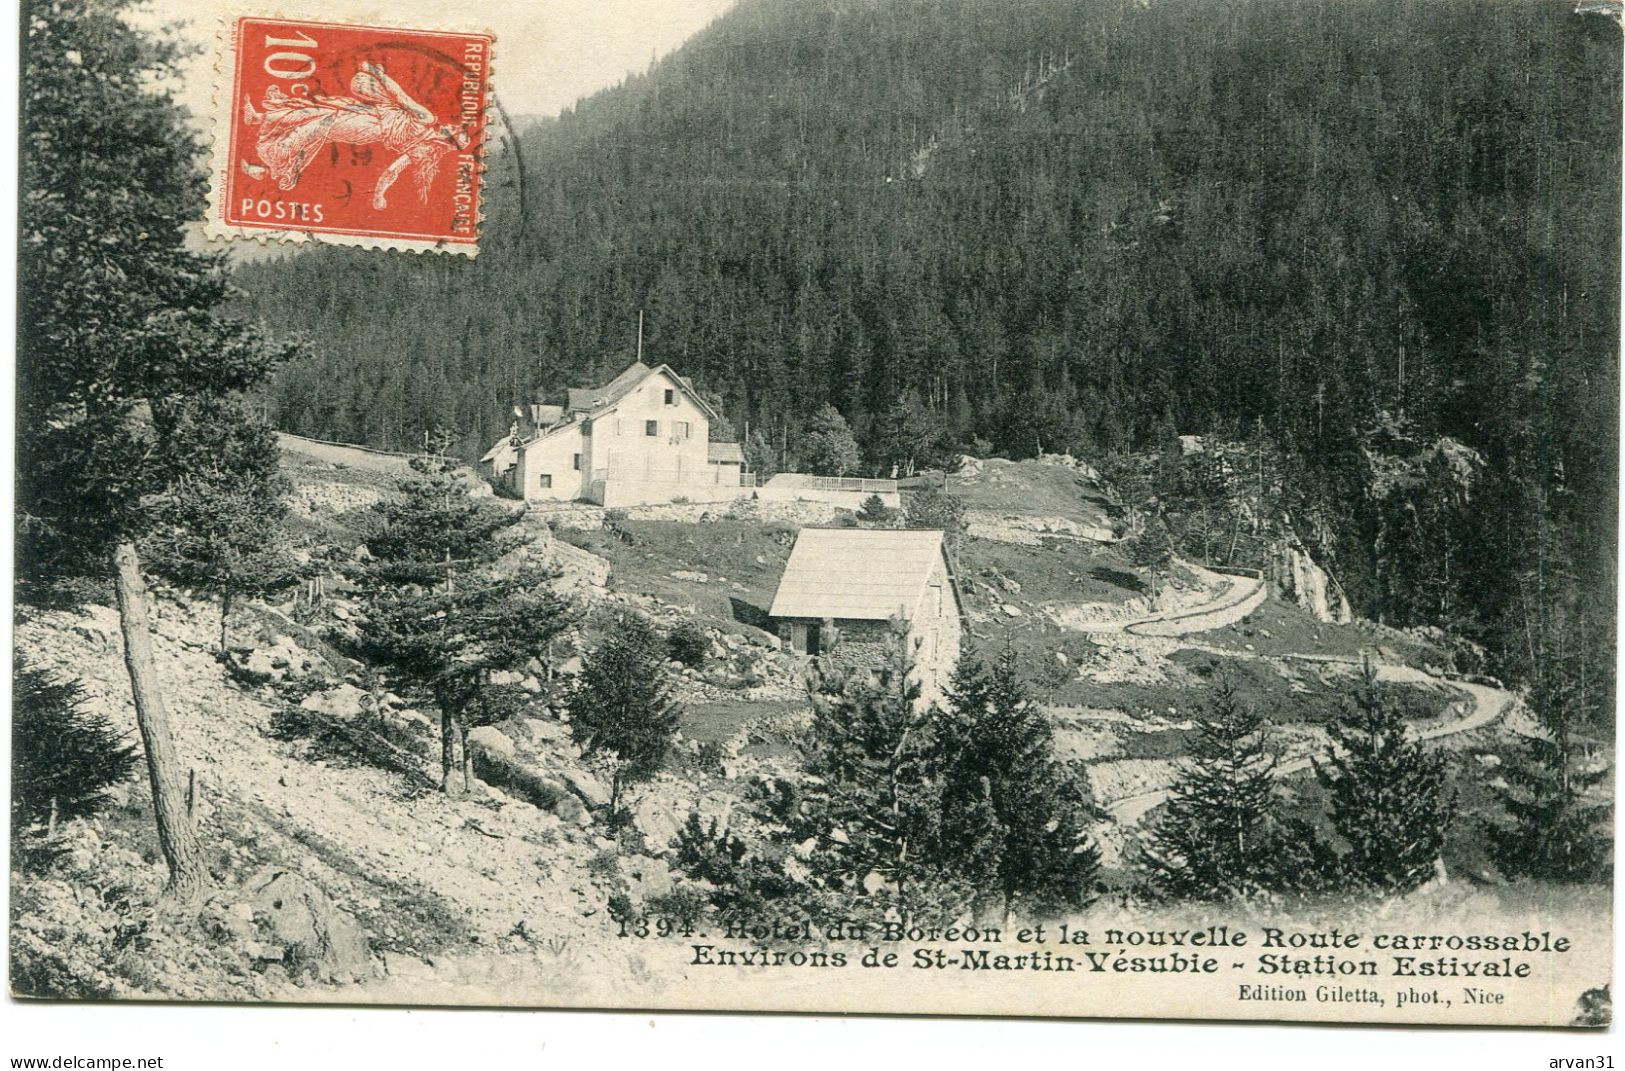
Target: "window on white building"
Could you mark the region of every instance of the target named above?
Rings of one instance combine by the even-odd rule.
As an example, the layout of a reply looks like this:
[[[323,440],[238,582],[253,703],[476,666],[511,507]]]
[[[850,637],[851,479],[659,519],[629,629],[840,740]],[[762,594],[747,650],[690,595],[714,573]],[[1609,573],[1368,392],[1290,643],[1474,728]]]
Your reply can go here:
[[[664,404],[668,406],[672,406],[676,404],[675,389],[666,389],[664,392]]]
[[[538,474],[538,488],[543,490],[552,488],[552,475],[543,473],[545,474]]]
[[[656,420],[649,420],[645,422],[645,435],[648,437],[657,437],[659,434],[659,422]]]
[[[576,471],[580,471],[582,467],[582,455],[576,452],[573,456],[573,469]]]
[[[679,441],[686,441],[690,436],[691,429],[689,421],[676,421],[674,430],[675,438]]]

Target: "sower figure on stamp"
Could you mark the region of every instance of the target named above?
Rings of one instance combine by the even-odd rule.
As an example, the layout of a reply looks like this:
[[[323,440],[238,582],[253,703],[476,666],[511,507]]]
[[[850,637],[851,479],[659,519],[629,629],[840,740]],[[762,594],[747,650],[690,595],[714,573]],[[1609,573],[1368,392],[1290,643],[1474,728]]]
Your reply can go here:
[[[468,134],[456,125],[438,123],[433,113],[414,100],[378,64],[366,63],[350,81],[351,96],[292,97],[273,85],[266,92],[260,112],[248,100],[243,101],[244,122],[261,128],[256,145],[262,165],[242,161],[243,172],[256,180],[270,173],[282,190],[293,189],[306,166],[329,141],[362,146],[381,142],[388,151],[399,154],[378,178],[372,199],[374,209],[387,208],[386,193],[407,167],[412,167],[420,198],[426,203],[443,154],[468,148]]]

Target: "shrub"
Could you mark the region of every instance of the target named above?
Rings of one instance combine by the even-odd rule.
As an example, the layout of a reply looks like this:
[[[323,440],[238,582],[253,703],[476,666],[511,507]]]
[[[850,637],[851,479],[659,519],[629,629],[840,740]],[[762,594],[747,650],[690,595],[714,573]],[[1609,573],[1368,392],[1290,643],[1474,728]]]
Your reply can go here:
[[[588,874],[596,881],[618,883],[620,876],[620,859],[618,853],[610,848],[597,853],[588,860],[586,867]]]
[[[897,511],[886,505],[878,495],[871,495],[864,502],[857,516],[859,520],[867,524],[876,525],[891,525],[897,517]]]
[[[605,511],[602,520],[602,528],[615,538],[628,545],[635,545],[638,541],[636,535],[627,527],[628,517],[627,511],[623,509],[611,509]]]
[[[703,664],[709,652],[710,641],[704,630],[692,621],[684,621],[672,628],[667,637],[667,644],[671,658],[687,666],[697,668]]]
[[[720,775],[724,773],[724,760],[727,754],[724,744],[720,741],[713,740],[700,743],[695,756],[694,766],[698,771]]]
[[[719,920],[758,920],[771,910],[783,912],[811,906],[813,891],[790,875],[785,852],[779,845],[765,844],[753,848],[721,826],[716,817],[706,821],[696,812],[691,812],[673,843],[672,864],[690,879],[710,885],[709,902]]]
[[[646,903],[648,915],[676,923],[684,927],[692,927],[700,921],[708,904],[708,898],[704,892],[695,886],[681,885],[673,888],[670,892],[652,897]]]
[[[512,486],[507,480],[498,476],[487,476],[483,479],[491,489],[495,497],[508,500],[523,501],[523,494]]]
[[[963,500],[938,488],[927,488],[911,495],[905,513],[905,526],[914,529],[941,529],[950,540],[965,530],[966,507]]]
[[[607,908],[609,916],[615,922],[628,922],[637,916],[636,907],[629,894],[623,891],[618,891],[608,897]]]

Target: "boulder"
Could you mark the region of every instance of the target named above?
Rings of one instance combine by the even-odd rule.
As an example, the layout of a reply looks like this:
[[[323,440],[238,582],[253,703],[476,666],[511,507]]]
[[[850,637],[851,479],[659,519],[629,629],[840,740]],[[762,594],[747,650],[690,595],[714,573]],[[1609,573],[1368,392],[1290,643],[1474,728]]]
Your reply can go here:
[[[569,725],[559,721],[540,718],[522,718],[519,723],[525,736],[536,746],[567,752],[574,755],[575,747]]]
[[[610,801],[609,792],[600,779],[587,770],[568,766],[561,766],[556,770],[559,776],[570,788],[588,804],[597,807],[607,806]]]
[[[581,802],[556,782],[550,782],[556,789],[552,802],[548,809],[563,822],[584,827],[591,824],[591,814]]]
[[[249,654],[242,664],[247,670],[256,675],[267,678],[281,677],[281,673],[277,661],[269,650],[263,649],[256,649]]]
[[[364,931],[345,913],[335,906],[321,889],[293,871],[267,867],[248,880],[243,890],[258,931],[256,959],[280,961],[295,979],[310,979],[333,983],[361,982],[375,975],[375,966]],[[228,918],[241,912],[234,908],[226,910]]]
[[[504,733],[494,726],[486,725],[470,730],[467,737],[469,748],[511,760],[516,757],[515,743]]]
[[[630,877],[629,883],[631,893],[636,900],[646,903],[651,899],[671,893],[674,887],[674,882],[670,871],[665,864],[654,860],[648,860],[640,865]]]
[[[676,813],[662,801],[646,797],[637,802],[632,808],[632,818],[634,826],[643,834],[646,853],[656,856],[666,853],[681,828],[681,823]]]
[[[403,709],[396,712],[396,716],[403,722],[422,732],[431,732],[438,731],[436,720],[416,710],[410,709]]]
[[[359,716],[365,711],[370,700],[369,694],[356,686],[345,683],[325,691],[314,692],[301,702],[300,707],[305,710],[323,714],[343,720],[349,720]]]
[[[469,737],[471,754],[475,770],[482,781],[512,793],[542,809],[552,812],[565,822],[584,826],[591,823],[591,814],[566,784],[526,762],[515,753],[510,740],[506,753],[500,745],[490,746],[483,740],[477,744],[472,731]]]

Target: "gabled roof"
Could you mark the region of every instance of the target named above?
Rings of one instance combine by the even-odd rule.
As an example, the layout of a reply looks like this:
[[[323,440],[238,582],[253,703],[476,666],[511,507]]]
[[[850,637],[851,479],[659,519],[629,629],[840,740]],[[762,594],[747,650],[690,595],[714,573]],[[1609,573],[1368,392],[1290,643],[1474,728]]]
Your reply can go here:
[[[667,365],[663,364],[652,368],[636,360],[608,383],[597,389],[568,388],[566,407],[568,411],[596,414],[607,411],[651,376],[664,373],[700,408],[713,420],[718,418],[718,414],[696,391],[691,381],[679,375]]]
[[[744,463],[744,456],[740,444],[735,442],[712,442],[708,444],[708,463],[723,463],[727,462]]]
[[[800,531],[769,611],[771,617],[882,620],[912,613],[938,563],[944,560],[942,531],[932,530],[900,530],[804,528]]]
[[[600,388],[568,388],[566,408],[570,411],[589,411],[611,405],[633,389],[655,370],[648,366],[636,361]]]

